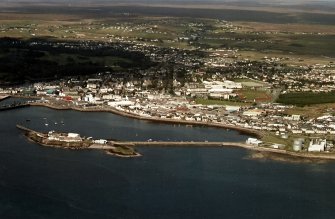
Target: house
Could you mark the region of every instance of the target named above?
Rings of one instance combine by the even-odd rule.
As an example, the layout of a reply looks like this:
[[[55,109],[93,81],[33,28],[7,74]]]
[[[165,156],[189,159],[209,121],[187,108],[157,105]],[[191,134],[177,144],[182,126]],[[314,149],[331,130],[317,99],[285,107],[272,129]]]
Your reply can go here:
[[[299,115],[292,115],[291,117],[293,121],[299,121],[301,118],[301,116]]]

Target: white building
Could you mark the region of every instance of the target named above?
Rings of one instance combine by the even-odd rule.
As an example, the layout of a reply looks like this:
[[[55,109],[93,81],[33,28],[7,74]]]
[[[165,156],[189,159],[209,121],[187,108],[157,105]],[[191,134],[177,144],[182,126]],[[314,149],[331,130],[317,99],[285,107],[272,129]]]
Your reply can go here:
[[[252,145],[259,146],[262,142],[263,144],[263,142],[255,138],[249,138],[246,140],[246,144],[250,144]]]
[[[110,94],[106,94],[102,96],[102,99],[107,100],[113,100],[118,101],[116,100],[120,100],[123,98],[119,95]]]
[[[76,138],[81,136],[80,135],[76,133],[68,133],[68,137],[72,138]]]
[[[97,140],[92,141],[97,144],[106,144],[107,142],[108,141],[104,139],[101,139]]]
[[[252,110],[244,111],[243,114],[245,116],[259,116],[265,112],[263,110],[253,109]]]
[[[310,152],[321,152],[325,150],[327,143],[325,139],[324,140],[318,139],[313,139],[312,141],[311,139],[308,150]]]
[[[94,98],[92,94],[89,94],[84,97],[84,101],[87,102],[94,103],[95,101],[95,96]]]
[[[299,115],[292,115],[292,120],[297,121],[299,121],[301,118],[301,116]]]
[[[134,102],[127,100],[121,100],[119,101],[110,101],[109,100],[108,105],[114,107],[121,106],[125,106],[123,107],[127,106],[130,106],[135,104]]]

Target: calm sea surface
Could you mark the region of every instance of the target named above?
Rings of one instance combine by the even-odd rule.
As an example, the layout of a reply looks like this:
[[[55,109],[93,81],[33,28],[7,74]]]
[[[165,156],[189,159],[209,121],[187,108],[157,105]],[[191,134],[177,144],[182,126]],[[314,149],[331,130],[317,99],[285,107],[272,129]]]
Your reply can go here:
[[[71,111],[57,111],[40,107],[32,107],[0,112],[0,218],[335,218],[334,204],[335,200],[335,163],[316,164],[308,163],[296,164],[273,161],[265,161],[246,159],[250,152],[237,148],[191,148],[145,147],[137,148],[144,157],[129,159],[124,159],[110,156],[101,151],[76,151],[43,147],[27,141],[15,125],[19,123],[40,131],[54,130],[79,133],[84,136],[91,136],[95,138],[113,138],[125,140],[139,140],[204,141],[243,141],[248,137],[237,132],[205,127],[190,127],[152,123],[130,119],[107,113],[86,113]]]

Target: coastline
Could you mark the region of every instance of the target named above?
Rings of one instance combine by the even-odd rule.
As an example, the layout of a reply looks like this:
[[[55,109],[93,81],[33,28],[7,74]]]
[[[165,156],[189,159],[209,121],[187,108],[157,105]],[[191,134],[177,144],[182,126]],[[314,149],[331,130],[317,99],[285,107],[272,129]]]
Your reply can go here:
[[[12,96],[6,95],[0,95],[0,102],[11,97]]]
[[[335,153],[307,152],[296,152],[279,149],[276,149],[251,145],[240,142],[157,142],[134,142],[128,141],[126,142],[119,142],[122,143],[132,144],[135,146],[148,146],[152,147],[167,146],[205,146],[212,146],[216,147],[220,146],[231,147],[237,147],[246,149],[252,151],[283,155],[288,156],[299,158],[315,159],[330,160],[335,160]],[[168,119],[163,119],[143,117],[133,114],[127,112],[123,112],[115,109],[105,109],[93,108],[85,109],[77,107],[60,107],[49,104],[43,103],[30,103],[29,106],[36,106],[45,107],[57,110],[74,110],[84,112],[107,112],[136,119],[143,120],[160,123],[181,124],[188,125],[192,125],[213,127],[229,129],[235,130],[239,132],[256,136],[260,136],[262,135],[259,131],[236,127],[229,125],[206,123],[194,121],[187,121]]]
[[[158,142],[124,142],[134,144],[134,146],[153,147],[181,147],[179,146],[188,147],[197,147],[195,146],[201,147],[205,146],[210,147],[237,147],[246,149],[251,151],[275,154],[299,158],[317,159],[328,160],[335,160],[335,153],[326,153],[316,152],[312,153],[304,152],[296,152],[279,149],[275,149],[271,148],[256,146],[244,143],[238,142],[162,142],[156,141]]]
[[[83,112],[106,112],[130,118],[158,123],[177,124],[187,125],[204,126],[221,128],[238,131],[239,132],[243,134],[246,134],[251,135],[257,137],[261,137],[262,133],[256,130],[230,125],[224,124],[219,124],[206,122],[192,121],[169,119],[156,118],[139,116],[139,115],[127,112],[117,110],[117,109],[110,108],[106,109],[94,108],[90,108],[68,107],[60,107],[49,104],[43,103],[31,103],[28,105],[33,106],[39,106],[57,110],[73,110]]]

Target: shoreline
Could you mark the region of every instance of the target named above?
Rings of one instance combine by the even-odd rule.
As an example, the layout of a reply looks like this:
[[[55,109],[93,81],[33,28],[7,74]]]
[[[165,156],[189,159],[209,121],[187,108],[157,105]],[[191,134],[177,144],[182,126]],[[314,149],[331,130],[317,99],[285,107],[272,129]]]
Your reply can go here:
[[[252,151],[260,152],[283,155],[299,158],[314,159],[331,160],[335,160],[335,153],[326,153],[316,152],[312,153],[308,152],[296,152],[279,149],[275,149],[271,148],[255,146],[243,143],[244,142],[158,142],[160,141],[152,142],[137,142],[126,141],[121,143],[135,144],[133,146],[139,146],[150,147],[167,146],[171,147],[176,146],[212,146],[216,147],[220,146],[231,147],[237,147],[246,149]],[[227,125],[206,123],[193,121],[185,121],[165,119],[160,119],[143,117],[125,112],[119,111],[115,109],[86,109],[75,107],[58,107],[50,104],[40,103],[30,103],[30,106],[46,107],[51,109],[58,110],[73,110],[83,112],[106,112],[113,113],[117,115],[124,116],[131,118],[148,121],[160,123],[179,124],[189,125],[204,126],[222,128],[238,131],[242,133],[258,136],[262,135],[259,131],[251,130]]]
[[[269,148],[265,147],[255,146],[240,142],[158,142],[160,141],[152,142],[133,142],[129,141],[124,143],[130,143],[135,145],[133,146],[148,147],[204,147],[202,146],[211,147],[236,147],[245,149],[251,151],[263,153],[270,153],[276,155],[283,155],[298,158],[314,159],[331,160],[335,160],[335,153],[326,153],[316,152],[312,153],[306,152],[301,152],[285,151],[287,150]]]
[[[12,96],[6,95],[0,95],[0,102],[7,99],[11,97]]]
[[[170,119],[155,118],[149,117],[145,117],[137,115],[132,113],[120,111],[116,109],[110,108],[106,109],[94,108],[90,108],[68,107],[60,107],[49,104],[43,103],[31,103],[28,105],[32,106],[36,106],[45,107],[56,110],[73,110],[83,112],[103,112],[112,113],[117,115],[144,121],[148,121],[157,123],[176,124],[188,125],[203,126],[213,127],[227,129],[232,130],[240,132],[238,133],[246,134],[257,137],[261,137],[262,133],[256,130],[230,125],[224,124],[219,124],[206,122],[190,121]]]

